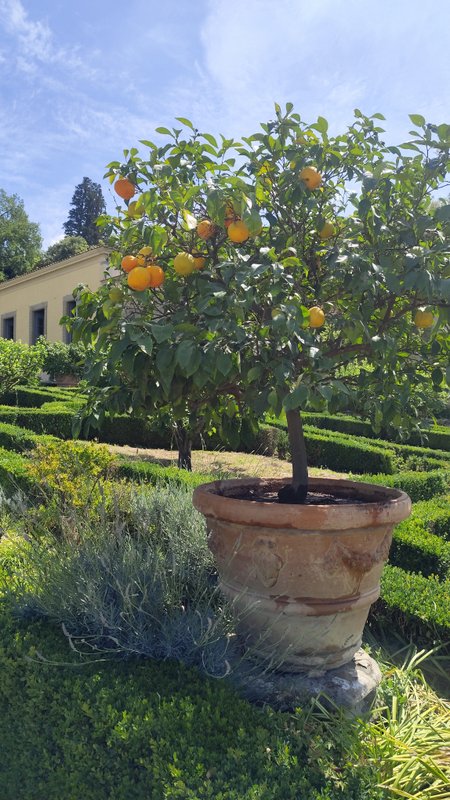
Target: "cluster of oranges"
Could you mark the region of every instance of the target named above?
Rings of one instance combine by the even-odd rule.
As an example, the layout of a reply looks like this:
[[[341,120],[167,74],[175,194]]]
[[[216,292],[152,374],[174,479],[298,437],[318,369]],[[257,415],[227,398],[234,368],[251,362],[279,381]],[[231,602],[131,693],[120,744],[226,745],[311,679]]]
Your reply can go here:
[[[122,268],[127,274],[127,282],[130,288],[136,291],[144,291],[149,288],[157,288],[163,284],[165,277],[164,269],[152,262],[152,248],[149,246],[145,246],[138,252],[137,256],[131,255],[126,255],[122,260],[121,264]]]

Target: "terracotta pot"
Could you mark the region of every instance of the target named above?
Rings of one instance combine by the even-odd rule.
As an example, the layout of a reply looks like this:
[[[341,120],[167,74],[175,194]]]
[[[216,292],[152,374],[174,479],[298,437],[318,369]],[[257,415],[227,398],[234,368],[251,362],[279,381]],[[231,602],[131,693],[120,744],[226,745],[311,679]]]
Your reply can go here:
[[[62,375],[55,376],[55,382],[57,386],[66,387],[76,387],[79,383],[79,378],[72,374],[64,374]]]
[[[375,485],[325,478],[310,480],[310,490],[357,501],[339,505],[300,505],[272,503],[236,498],[252,489],[258,494],[279,489],[287,481],[282,479],[268,481],[253,479],[218,481],[200,486],[194,491],[193,505],[205,515],[209,534],[208,541],[219,572],[221,589],[232,601],[237,620],[237,628],[246,648],[251,648],[256,656],[275,665],[282,671],[296,672],[334,669],[350,661],[359,647],[370,606],[379,596],[379,581],[383,566],[387,559],[394,525],[410,515],[411,501],[404,492]]]

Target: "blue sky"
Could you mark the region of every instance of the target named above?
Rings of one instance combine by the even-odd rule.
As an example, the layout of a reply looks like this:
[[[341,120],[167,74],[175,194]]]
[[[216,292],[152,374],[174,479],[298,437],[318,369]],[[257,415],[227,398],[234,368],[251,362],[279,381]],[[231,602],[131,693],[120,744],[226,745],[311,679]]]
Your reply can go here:
[[[291,101],[305,120],[312,121],[320,114],[328,119],[335,132],[350,124],[355,106],[368,114],[379,111],[386,116],[387,139],[402,142],[410,128],[408,113],[422,113],[429,121],[450,123],[450,0],[245,0],[240,4],[222,0],[134,0],[118,3],[101,0],[0,0],[0,187],[23,198],[30,219],[39,223],[46,247],[60,238],[75,186],[86,176],[101,183],[108,205],[112,208],[109,184],[102,179],[107,162],[121,157],[123,148],[137,145],[140,138],[159,140],[153,129],[159,125],[171,126],[175,116],[187,116],[202,130],[238,137],[252,132],[273,114],[273,103]]]

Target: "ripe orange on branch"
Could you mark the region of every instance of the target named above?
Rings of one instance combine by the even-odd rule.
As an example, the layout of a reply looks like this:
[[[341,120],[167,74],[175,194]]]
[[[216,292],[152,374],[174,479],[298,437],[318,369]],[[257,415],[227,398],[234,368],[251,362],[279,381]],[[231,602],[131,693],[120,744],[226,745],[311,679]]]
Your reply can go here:
[[[162,268],[156,265],[153,265],[146,268],[149,275],[150,282],[149,285],[150,288],[156,288],[160,286],[164,282],[165,278],[165,274]]]
[[[132,270],[128,274],[127,282],[130,288],[136,291],[143,291],[149,288],[151,279],[147,268],[141,266],[137,266]]]
[[[313,328],[318,328],[322,327],[325,321],[325,313],[320,307],[314,306],[309,309],[309,326]]]
[[[199,270],[203,268],[206,262],[206,258],[202,255],[198,254],[200,255],[193,255],[195,264],[194,266],[195,270]]]
[[[310,166],[305,166],[299,174],[299,178],[304,182],[308,189],[312,190],[317,188],[321,185],[322,181],[322,176],[320,172],[314,167]]]
[[[434,322],[434,316],[431,311],[417,310],[414,317],[414,323],[418,328],[423,329],[427,329],[433,326]]]
[[[197,226],[197,235],[204,240],[206,240],[210,238],[214,235],[215,231],[215,227],[214,223],[207,219],[204,219],[199,222]]]
[[[151,246],[143,246],[139,251],[137,257],[137,265],[141,266],[145,266],[148,258],[152,255],[153,251]]]
[[[334,225],[330,222],[325,222],[322,228],[319,233],[319,235],[321,240],[326,240],[333,237],[336,233],[336,229]]]
[[[177,255],[174,260],[174,268],[177,274],[184,276],[191,274],[195,269],[195,259],[191,254],[186,252],[182,252]]]
[[[136,192],[136,188],[134,184],[127,178],[119,178],[114,185],[114,189],[116,192],[122,199],[127,200],[131,199]]]
[[[247,226],[242,220],[237,220],[229,225],[227,232],[230,240],[235,243],[241,243],[245,241],[249,238],[250,234],[249,228]]]
[[[127,255],[121,260],[121,265],[123,270],[128,273],[139,265],[138,259],[132,255]]]

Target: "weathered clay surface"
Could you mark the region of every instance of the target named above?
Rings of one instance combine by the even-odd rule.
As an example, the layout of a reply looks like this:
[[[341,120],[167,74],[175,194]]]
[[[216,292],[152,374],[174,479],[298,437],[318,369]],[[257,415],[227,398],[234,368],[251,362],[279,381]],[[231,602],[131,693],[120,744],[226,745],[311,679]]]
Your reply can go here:
[[[272,492],[283,485],[284,480],[266,481],[249,479],[238,481],[220,481],[198,487],[194,493],[194,504],[206,517],[209,534],[209,546],[215,557],[223,592],[232,600],[236,614],[238,631],[246,647],[266,662],[273,663],[275,652],[280,671],[304,672],[314,668],[322,670],[337,668],[350,660],[361,644],[362,634],[370,606],[379,597],[379,579],[388,554],[394,525],[409,515],[411,503],[406,494],[397,490],[348,481],[317,479],[311,481],[311,489],[331,494],[337,493],[359,501],[341,505],[292,505],[235,499],[241,488],[262,491],[267,486]]]
[[[244,662],[232,673],[233,684],[246,699],[260,705],[269,705],[279,711],[291,711],[315,698],[320,699],[321,703],[331,708],[337,707],[346,709],[354,715],[362,714],[369,710],[375,697],[377,688],[381,680],[381,673],[377,664],[367,653],[360,649],[355,654],[351,660],[341,667],[319,674],[281,673],[276,672],[259,674]]]

